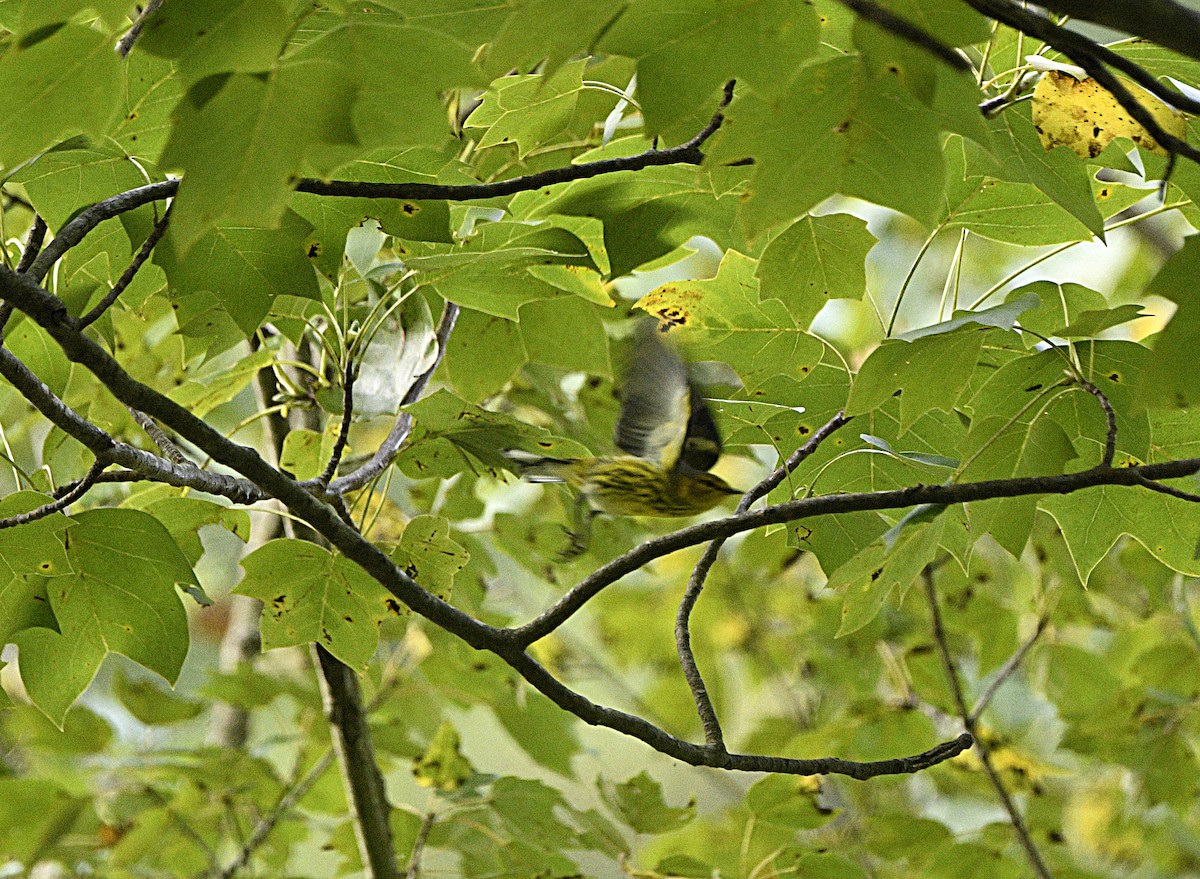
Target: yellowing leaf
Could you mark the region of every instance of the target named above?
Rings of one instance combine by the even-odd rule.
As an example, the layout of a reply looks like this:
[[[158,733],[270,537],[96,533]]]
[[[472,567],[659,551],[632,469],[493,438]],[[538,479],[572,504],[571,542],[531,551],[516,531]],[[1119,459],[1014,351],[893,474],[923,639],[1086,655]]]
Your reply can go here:
[[[1145,128],[1131,117],[1111,93],[1091,77],[1081,80],[1061,71],[1047,71],[1035,88],[1033,98],[1033,120],[1043,145],[1048,150],[1058,146],[1066,146],[1085,159],[1097,157],[1114,138],[1124,137],[1152,152],[1165,156],[1169,154],[1168,150],[1157,143]],[[1181,139],[1186,138],[1186,121],[1184,115],[1136,86],[1126,83],[1127,87],[1165,131]]]

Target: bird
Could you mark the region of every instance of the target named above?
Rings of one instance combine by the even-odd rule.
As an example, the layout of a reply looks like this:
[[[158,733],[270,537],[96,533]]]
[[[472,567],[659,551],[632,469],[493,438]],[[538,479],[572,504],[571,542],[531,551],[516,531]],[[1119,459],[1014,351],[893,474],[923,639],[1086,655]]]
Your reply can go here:
[[[635,330],[633,350],[621,382],[621,406],[615,432],[615,444],[625,455],[566,459],[541,456],[518,449],[507,450],[504,454],[524,481],[539,483],[565,483],[577,493],[574,528],[568,532],[572,542],[562,559],[573,558],[587,550],[592,520],[599,514],[626,516],[687,517],[706,512],[726,497],[742,493],[710,470],[721,454],[721,439],[705,398],[689,376],[686,362],[660,338],[665,326],[647,319]]]

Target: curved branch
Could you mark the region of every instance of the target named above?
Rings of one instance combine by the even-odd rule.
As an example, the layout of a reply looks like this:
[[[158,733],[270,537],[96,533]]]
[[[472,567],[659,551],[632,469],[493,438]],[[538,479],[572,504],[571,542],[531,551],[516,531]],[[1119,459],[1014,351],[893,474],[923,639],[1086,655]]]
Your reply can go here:
[[[1200,61],[1200,11],[1170,0],[1141,0],[1135,4],[1124,0],[1041,0],[1040,5],[1059,13],[1145,38]]]
[[[718,718],[695,660],[690,639],[690,615],[700,595],[707,577],[726,539],[721,536],[710,543],[693,571],[678,610],[675,629],[676,644],[682,670],[692,694],[709,746],[723,748],[723,736]],[[814,452],[825,439],[850,420],[839,411],[833,418],[819,429],[779,467],[747,492],[739,502],[735,512],[741,514],[776,487],[802,462]]]
[[[926,52],[954,69],[965,72],[971,69],[970,62],[951,47],[924,30],[888,9],[870,0],[839,0],[840,3],[858,14],[860,18],[873,23]]]
[[[495,198],[538,189],[546,186],[620,172],[673,164],[701,164],[705,155],[699,149],[721,125],[725,108],[732,99],[734,85],[732,81],[726,84],[723,98],[718,110],[707,125],[688,142],[666,149],[651,149],[633,156],[611,158],[557,168],[492,183],[444,185],[411,182],[395,183],[302,179],[297,183],[296,191],[319,195],[394,199],[466,201]],[[53,264],[102,222],[151,202],[176,196],[179,185],[179,179],[171,179],[132,189],[91,205],[63,226],[52,241],[37,257],[27,273],[39,282],[46,276]]]
[[[1105,65],[1105,61],[1127,72],[1137,65],[1132,65],[1115,54],[1082,35],[1053,23],[1048,19],[1006,0],[964,0],[972,7],[987,16],[1036,37],[1064,54],[1081,67],[1116,99],[1121,106],[1162,146],[1174,155],[1182,155],[1200,164],[1200,150],[1166,131],[1150,112],[1121,82]],[[1139,77],[1139,81],[1162,98],[1165,87],[1155,81],[1153,85],[1148,85],[1149,80]],[[1165,100],[1172,102],[1178,99],[1169,92]]]
[[[85,327],[97,320],[116,300],[131,283],[141,267],[149,257],[153,249],[166,231],[173,204],[166,209],[129,265],[112,288],[98,304],[80,319],[80,326]]]
[[[28,512],[0,519],[0,529],[10,528],[40,519],[57,512],[61,512],[83,496],[97,481],[100,474],[109,463],[104,457],[97,457],[84,477],[72,484],[71,488],[53,501]]]
[[[950,654],[939,606],[931,569],[927,566],[922,574],[931,617],[933,634],[946,677],[961,717],[969,733],[976,736],[975,719],[966,704],[963,688]],[[1051,879],[1051,875],[1020,813],[1004,785],[991,760],[990,750],[984,740],[976,738],[976,742],[984,768],[1005,810],[1009,816],[1015,832],[1035,874],[1041,879]]]

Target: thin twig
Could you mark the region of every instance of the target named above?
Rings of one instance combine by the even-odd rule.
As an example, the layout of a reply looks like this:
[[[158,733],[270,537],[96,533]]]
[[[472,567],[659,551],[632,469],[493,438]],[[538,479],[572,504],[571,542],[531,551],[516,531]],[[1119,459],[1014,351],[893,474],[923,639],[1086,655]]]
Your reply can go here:
[[[343,413],[338,435],[328,461],[323,471],[317,478],[318,485],[327,486],[335,474],[347,444],[349,431],[353,413],[353,388],[357,372],[351,359],[348,356],[343,375]]]
[[[35,214],[21,258],[16,269],[18,273],[25,273],[36,258],[40,251],[47,232],[47,224],[40,214]]]
[[[259,848],[279,822],[293,810],[297,802],[302,799],[330,766],[334,758],[334,751],[330,748],[321,757],[280,799],[272,810],[260,819],[249,837],[234,860],[222,870],[208,874],[218,876],[222,879],[230,879],[248,863],[255,850]]]
[[[969,734],[973,735],[984,768],[1004,808],[1008,814],[1019,841],[1034,871],[1040,879],[1053,879],[1026,825],[1023,817],[1010,796],[992,762],[989,747],[978,735],[972,715],[966,704],[962,685],[950,653],[931,569],[927,566],[922,575],[931,615],[933,637],[937,645],[944,671],[960,715]]]
[[[1191,493],[1159,482],[1145,477],[1138,474],[1136,481],[1137,484],[1151,490],[1179,499],[1190,502],[1200,502],[1200,494]]]
[[[84,495],[96,482],[100,474],[110,462],[104,457],[97,457],[84,477],[73,483],[71,489],[55,500],[28,512],[0,519],[0,529],[5,529],[25,524],[64,510]]]
[[[1034,632],[1018,649],[1004,664],[971,709],[968,716],[969,720],[969,726],[974,727],[980,717],[1002,685],[1015,671],[1023,661],[1028,652],[1034,645],[1045,629],[1048,621],[1047,617],[1043,616],[1038,619]]]
[[[104,298],[86,314],[79,319],[80,328],[88,326],[101,316],[131,284],[136,274],[148,258],[166,230],[174,203],[172,202],[155,225],[130,264]]]
[[[870,0],[839,0],[843,5],[857,13],[859,17],[873,23],[926,52],[956,70],[967,71],[971,69],[970,62],[952,48],[925,30]]]
[[[141,32],[147,19],[160,8],[164,0],[149,0],[136,18],[128,31],[121,37],[116,46],[116,51],[122,58],[127,57]]]
[[[158,425],[148,415],[130,407],[128,410],[134,419],[154,442],[172,464],[179,465],[191,463]]]
[[[408,200],[439,200],[466,201],[488,199],[614,173],[674,164],[700,165],[705,157],[700,148],[720,126],[724,118],[723,111],[733,95],[732,81],[726,84],[722,101],[712,119],[692,139],[678,146],[661,150],[652,148],[634,156],[617,157],[561,167],[492,183],[444,185],[412,182],[396,183],[303,179],[297,183],[296,191],[325,196],[360,197]],[[124,192],[92,205],[63,226],[50,243],[29,268],[28,274],[40,282],[57,260],[102,222],[153,201],[175,196],[179,186],[179,179],[158,182]]]
[[[677,652],[684,677],[688,684],[709,746],[724,749],[723,736],[720,723],[695,659],[690,637],[690,616],[703,588],[707,577],[726,539],[722,537],[711,541],[693,571],[676,615],[675,632]],[[799,464],[813,453],[826,438],[850,420],[840,412],[816,432],[779,467],[747,492],[739,502],[736,512],[742,513],[780,484]]]
[[[27,272],[40,251],[47,231],[47,226],[40,214],[35,214],[26,242],[25,247],[16,269],[18,273],[23,274]],[[0,333],[2,333],[13,313],[13,306],[7,302],[2,302],[0,306]]]
[[[1106,418],[1107,430],[1103,456],[1101,462],[1098,466],[1102,468],[1111,468],[1114,459],[1117,437],[1117,422],[1115,413],[1111,404],[1104,392],[1092,382],[1080,375],[1075,375],[1075,379],[1087,392],[1096,398]]]
[[[405,879],[419,879],[421,859],[430,834],[436,822],[437,814],[431,810],[424,817],[415,840],[407,869],[405,873]]]

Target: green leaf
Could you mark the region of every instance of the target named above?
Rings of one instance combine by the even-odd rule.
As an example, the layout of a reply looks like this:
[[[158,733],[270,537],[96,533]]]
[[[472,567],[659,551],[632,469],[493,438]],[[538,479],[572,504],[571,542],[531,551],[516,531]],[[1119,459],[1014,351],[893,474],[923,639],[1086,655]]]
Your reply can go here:
[[[1081,312],[1070,324],[1058,330],[1055,335],[1065,338],[1090,338],[1096,336],[1103,331],[1138,318],[1148,316],[1141,305],[1127,304],[1115,308]]]
[[[445,599],[451,594],[454,578],[468,563],[470,556],[466,549],[451,538],[448,519],[438,516],[422,515],[411,519],[405,527],[398,546],[391,554],[392,561],[425,589]]]
[[[726,246],[748,248],[743,236],[737,227],[736,214],[748,170],[741,168],[693,168],[685,166],[655,166],[640,171],[598,176],[556,187],[552,193],[523,193],[514,197],[509,206],[515,220],[548,219],[561,215],[602,221],[604,244],[614,278],[669,253],[696,235],[705,235]],[[635,137],[614,141],[605,148],[581,155],[577,161],[591,161],[640,152],[651,147],[651,142]],[[604,272],[605,266],[589,247],[597,266]],[[572,229],[586,244],[589,239],[576,228]]]
[[[1104,224],[1094,199],[1087,167],[1081,159],[1067,148],[1058,148],[1048,151],[1042,146],[1026,105],[1020,105],[997,115],[992,122],[994,153],[1002,159],[997,177],[1011,182],[1031,184],[1058,203],[1097,237],[1104,241]]]
[[[1200,295],[1194,281],[1200,271],[1200,236],[1191,236],[1185,239],[1183,247],[1172,256],[1149,284],[1148,291],[1166,297],[1177,304],[1178,308],[1166,327],[1155,339],[1152,358],[1148,360],[1136,385],[1138,402],[1145,406],[1187,408],[1200,404],[1200,376],[1195,368],[1195,355],[1200,334]]]
[[[799,379],[809,373],[822,358],[823,344],[795,322],[780,299],[760,297],[754,275],[756,260],[732,250],[726,253],[715,279],[704,281],[683,281],[664,284],[642,297],[636,305],[657,318],[668,333],[677,337],[686,348],[704,352],[705,358],[725,361],[733,366],[750,392],[784,368],[786,375]]]
[[[582,48],[592,46],[602,30],[625,5],[624,0],[597,0],[585,3],[564,3],[559,0],[527,0],[513,8],[490,42],[484,44],[481,64],[490,75],[498,76],[515,69],[532,69],[536,62],[545,60],[545,70],[552,73]]]
[[[241,560],[246,575],[234,592],[261,600],[264,604],[261,625],[264,649],[318,643],[351,668],[362,671],[375,653],[381,621],[394,613],[392,607],[399,605],[387,590],[357,565],[345,558],[306,541],[276,538]]]
[[[170,236],[178,253],[187,253],[219,226],[269,230],[281,224],[290,191],[318,146],[346,145],[355,141],[347,109],[353,94],[338,65],[331,62],[295,61],[280,65],[264,76],[239,73],[206,79],[196,85],[176,107],[171,134],[160,159],[162,167],[184,172],[173,211]],[[227,146],[233,142],[239,145],[232,153]]]
[[[31,202],[50,228],[57,230],[76,213],[93,203],[126,190],[138,187],[146,182],[144,175],[133,163],[115,150],[93,148],[81,150],[50,151],[14,175],[13,180],[24,185]]]
[[[500,391],[528,360],[523,341],[524,327],[509,320],[466,308],[461,313],[449,339],[442,367],[456,393],[468,402],[478,403]],[[489,347],[490,355],[484,359],[477,356],[480,346],[485,344]],[[573,300],[562,300],[563,304]]]
[[[937,116],[892,78],[869,79],[856,58],[840,57],[800,67],[774,100],[751,95],[733,105],[712,154],[713,161],[734,161],[751,155],[756,160],[753,192],[744,207],[744,219],[753,229],[762,229],[808,211],[834,192],[856,196],[909,214],[922,222],[932,222],[939,211],[944,174]],[[906,133],[902,142],[887,133],[902,128]]]
[[[123,669],[118,669],[113,685],[114,693],[128,711],[143,724],[158,725],[177,723],[195,718],[206,709],[206,703],[199,700],[181,697],[163,689],[147,677],[133,677]]]
[[[151,514],[165,526],[191,565],[195,565],[203,555],[204,549],[199,536],[199,530],[206,526],[219,526],[245,542],[250,540],[250,518],[247,511],[222,505],[206,499],[188,496],[167,496],[153,500],[141,507]],[[131,502],[129,506],[140,506]]]
[[[414,762],[412,771],[416,781],[419,785],[447,792],[457,790],[474,774],[474,769],[469,760],[461,754],[459,736],[453,725],[448,721],[444,721],[437,731],[425,752]]]
[[[998,178],[1000,167],[980,159],[981,149],[959,136],[949,136],[945,146],[947,178],[942,209],[939,221],[948,230],[965,229],[984,238],[1021,245],[1040,245],[1089,240],[1093,233],[1085,223],[1070,213],[1034,184],[1018,180],[1014,182]]]
[[[777,0],[737,0],[635,0],[603,36],[599,49],[638,59],[638,96],[651,136],[667,132],[674,140],[692,134],[677,130],[682,122],[689,122],[697,112],[710,116],[717,110],[713,94],[729,79],[735,79],[762,94],[774,95],[785,91],[778,71],[793,69],[817,49],[817,20],[810,6]]]
[[[1086,583],[1099,562],[1123,534],[1129,534],[1164,564],[1176,571],[1192,576],[1200,575],[1200,561],[1196,556],[1197,536],[1200,532],[1200,508],[1194,503],[1136,487],[1100,486],[1065,495],[1043,498],[1039,506],[1051,515],[1060,527],[1081,580]]]
[[[521,350],[525,351],[529,361],[574,371],[583,371],[593,375],[611,377],[613,372],[610,358],[608,337],[604,329],[597,307],[576,297],[565,299],[542,300],[525,304],[520,310]]]
[[[127,155],[134,156],[151,165],[156,165],[170,133],[171,114],[184,92],[172,63],[140,52],[132,52],[121,68],[126,81],[121,92],[121,112],[109,133]]]
[[[960,451],[964,462],[957,479],[964,482],[1058,474],[1065,471],[1066,465],[1078,455],[1063,427],[1048,418],[1029,417],[1015,420],[993,416],[976,418]],[[1032,529],[1039,498],[1031,496],[972,502],[968,508],[972,532],[976,537],[989,534],[1012,555],[1020,556]]]
[[[77,820],[91,808],[91,797],[74,793],[53,779],[37,777],[0,777],[0,849],[8,857],[28,863],[37,862],[67,834],[71,832]]]
[[[155,250],[153,260],[166,272],[172,296],[181,299],[199,296],[229,316],[246,337],[253,333],[270,310],[276,296],[286,294],[317,298],[319,291],[315,273],[305,256],[304,242],[312,228],[296,214],[287,211],[278,229],[256,226],[223,226],[208,232],[184,253],[174,231],[177,225],[173,221],[168,232]],[[249,380],[243,371],[238,378]]]
[[[865,259],[877,240],[868,230],[866,222],[847,213],[820,216],[805,215],[774,238],[762,253],[756,274],[764,295],[782,300],[799,326],[806,327],[829,300],[839,298],[860,299],[866,290]]]
[[[601,796],[610,808],[633,829],[640,833],[658,834],[670,832],[686,825],[692,821],[696,812],[696,805],[693,800],[683,807],[670,807],[663,801],[661,784],[643,771],[622,783],[613,783],[600,778],[597,782]]]
[[[888,547],[884,542],[872,543],[829,576],[828,588],[845,592],[841,625],[836,634],[839,638],[851,634],[871,622],[897,589],[902,595],[936,556],[945,526],[945,517],[939,515],[931,521],[922,521],[902,530]]]
[[[565,131],[574,113],[582,84],[582,75],[587,61],[580,60],[564,66],[549,76],[538,74],[506,76],[494,81],[479,106],[466,121],[465,128],[483,130],[476,148],[483,149],[503,144],[516,143],[518,157],[523,158],[533,149],[551,141]]]
[[[68,551],[75,572],[50,579],[45,588],[59,629],[31,628],[17,633],[21,674],[33,702],[60,727],[69,706],[89,684],[107,653],[119,652],[174,683],[188,648],[187,622],[175,585],[198,585],[191,567],[163,525],[145,512],[122,509],[98,509],[75,515]]]
[[[439,390],[405,409],[415,418],[415,428],[408,446],[396,459],[403,472],[415,478],[447,477],[477,469],[477,462],[497,473],[511,466],[501,453],[505,450],[530,446],[537,448],[539,454],[568,456],[579,451],[579,446],[555,440],[542,429],[532,427],[504,414],[488,412],[457,397],[445,390]]]
[[[137,41],[138,51],[176,60],[181,78],[190,84],[212,74],[228,72],[257,73],[269,70],[274,64],[292,26],[291,16],[280,0],[208,0],[202,3],[168,4],[148,19]]]
[[[68,23],[46,38],[30,44],[11,45],[0,60],[0,118],[11,121],[0,130],[0,165],[10,170],[68,135],[83,133],[99,139],[105,134],[117,110],[122,80],[121,61],[114,51],[111,37],[90,28]]]
[[[462,306],[517,321],[520,308],[529,302],[563,295],[556,285],[536,280],[534,266],[554,265],[589,266],[592,261],[582,241],[570,232],[546,222],[534,224],[505,222],[481,223],[475,233],[459,248],[450,249],[433,247],[427,249],[427,254],[405,259],[405,267],[418,273],[417,282],[432,286],[445,298]]]
[[[900,395],[900,422],[901,434],[908,430],[922,414],[933,407],[949,413],[965,388],[978,361],[985,335],[973,329],[959,332],[925,336],[914,341],[887,340],[869,356],[861,368],[846,407],[846,414],[851,416],[865,413],[882,405],[895,395]]]
[[[352,135],[344,142],[361,144],[365,148],[406,146],[416,144],[440,144],[450,132],[442,94],[454,88],[487,85],[471,62],[476,47],[494,35],[492,30],[477,44],[464,43],[460,37],[443,29],[442,22],[424,21],[409,8],[400,15],[389,15],[373,5],[350,15],[296,54],[296,60],[332,66],[347,90],[343,99],[352,123]],[[324,94],[330,94],[326,80],[317,84]],[[450,11],[435,5],[431,12],[437,15]]]

